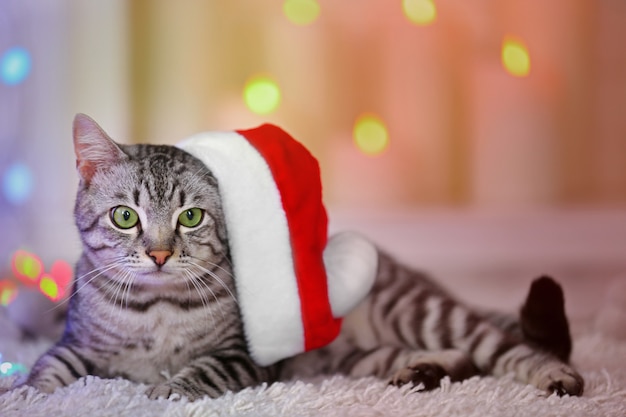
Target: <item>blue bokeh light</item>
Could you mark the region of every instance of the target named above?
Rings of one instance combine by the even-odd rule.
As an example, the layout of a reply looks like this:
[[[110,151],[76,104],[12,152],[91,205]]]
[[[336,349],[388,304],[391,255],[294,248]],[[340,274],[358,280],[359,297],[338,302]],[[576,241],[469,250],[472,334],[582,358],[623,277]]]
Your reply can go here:
[[[11,376],[15,374],[27,374],[28,370],[25,366],[19,363],[1,362],[0,365],[0,377],[6,377]]]
[[[31,70],[31,57],[29,52],[23,47],[12,47],[5,51],[0,58],[0,78],[2,82],[8,85],[17,85],[27,78]]]
[[[34,179],[31,170],[25,165],[21,163],[14,163],[5,173],[3,179],[3,191],[6,198],[9,202],[15,205],[21,205],[31,196],[34,184]]]

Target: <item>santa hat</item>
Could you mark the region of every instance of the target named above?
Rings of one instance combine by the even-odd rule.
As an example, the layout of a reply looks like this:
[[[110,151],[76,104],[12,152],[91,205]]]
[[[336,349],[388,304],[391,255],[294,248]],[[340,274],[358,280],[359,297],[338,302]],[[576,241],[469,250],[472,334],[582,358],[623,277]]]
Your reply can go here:
[[[327,240],[327,215],[323,205],[319,166],[316,160],[305,147],[280,128],[268,124],[249,130],[225,132],[208,132],[195,135],[177,145],[202,161],[217,178],[228,233],[238,300],[250,355],[260,365],[268,365],[299,353],[324,346],[333,341],[340,331],[342,317],[357,305],[371,289],[377,269],[377,251],[367,240],[354,233],[341,233]]]

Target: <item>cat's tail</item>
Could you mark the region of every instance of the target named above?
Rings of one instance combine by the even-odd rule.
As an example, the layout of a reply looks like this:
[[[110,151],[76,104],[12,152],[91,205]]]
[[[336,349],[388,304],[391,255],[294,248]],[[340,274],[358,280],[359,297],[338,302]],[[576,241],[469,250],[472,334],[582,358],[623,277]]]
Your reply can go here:
[[[519,316],[490,311],[483,314],[484,318],[508,334],[521,340],[534,347],[554,355],[565,363],[569,362],[572,346],[569,325],[565,312],[565,302],[562,288],[555,280],[547,276],[541,276],[533,281],[528,294],[520,310]]]
[[[543,276],[533,281],[525,301],[521,309],[519,322],[523,338],[528,342],[554,355],[565,362],[569,361],[572,348],[572,344],[569,325],[565,312],[565,301],[562,287],[554,280],[547,276]]]

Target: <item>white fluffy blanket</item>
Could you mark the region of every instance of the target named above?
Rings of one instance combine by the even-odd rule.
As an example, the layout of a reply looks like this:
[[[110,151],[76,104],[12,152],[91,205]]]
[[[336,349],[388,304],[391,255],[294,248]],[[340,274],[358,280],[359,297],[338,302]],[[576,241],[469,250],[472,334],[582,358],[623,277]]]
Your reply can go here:
[[[475,416],[479,417],[492,416],[545,417],[550,416],[587,416],[626,417],[626,340],[618,340],[597,330],[591,325],[576,336],[573,361],[579,368],[586,381],[585,393],[581,398],[548,396],[533,387],[517,383],[510,378],[476,377],[461,383],[442,382],[441,388],[430,392],[413,392],[407,387],[399,389],[373,378],[353,379],[337,376],[324,379],[278,383],[246,389],[237,393],[229,393],[218,399],[205,399],[197,402],[163,400],[151,401],[143,393],[146,387],[124,380],[106,380],[94,377],[87,377],[50,395],[41,394],[31,389],[10,391],[0,395],[0,417],[33,416],[133,416],[354,416]],[[19,343],[10,322],[0,319],[0,349],[5,361],[20,361],[28,367],[47,346],[45,342]],[[13,377],[0,378],[0,392],[9,387]]]

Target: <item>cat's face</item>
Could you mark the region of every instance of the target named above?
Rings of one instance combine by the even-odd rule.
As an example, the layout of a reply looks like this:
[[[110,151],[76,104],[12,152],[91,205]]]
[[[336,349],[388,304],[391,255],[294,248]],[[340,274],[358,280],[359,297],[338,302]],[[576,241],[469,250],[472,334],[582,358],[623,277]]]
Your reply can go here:
[[[75,121],[74,138],[78,169],[81,179],[75,209],[76,223],[80,231],[85,253],[94,266],[116,280],[156,285],[188,281],[191,277],[205,274],[226,256],[227,246],[216,180],[200,161],[178,148],[168,146],[146,145],[117,145],[89,118],[79,115]]]

